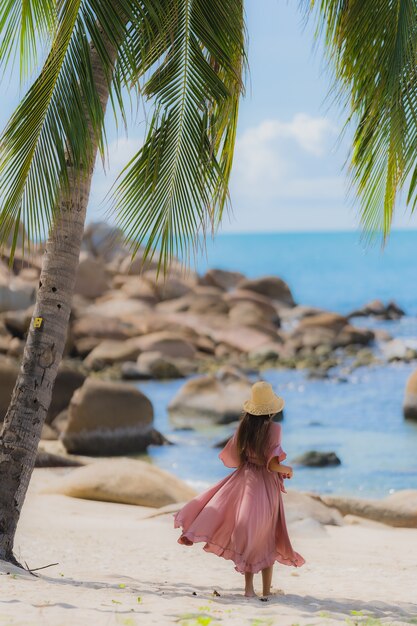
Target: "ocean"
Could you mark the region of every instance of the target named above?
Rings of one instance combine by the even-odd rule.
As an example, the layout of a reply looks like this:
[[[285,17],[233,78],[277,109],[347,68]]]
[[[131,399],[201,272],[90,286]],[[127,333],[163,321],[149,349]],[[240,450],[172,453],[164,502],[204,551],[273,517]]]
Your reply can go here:
[[[311,449],[335,451],[342,460],[341,466],[315,469],[296,467],[290,486],[298,489],[327,493],[380,497],[401,489],[417,489],[417,423],[404,421],[402,414],[402,400],[407,377],[417,366],[417,362],[358,368],[341,383],[330,380],[308,380],[302,371],[268,370],[262,374],[286,400],[285,418],[283,422],[283,448],[287,453],[289,462],[300,453]],[[355,323],[368,325],[373,328],[385,328],[394,337],[417,337],[417,231],[402,231],[393,233],[383,251],[379,243],[367,246],[358,233],[259,234],[221,235],[207,244],[206,255],[198,258],[194,266],[201,273],[212,267],[234,270],[251,277],[274,274],[287,281],[297,302],[343,313],[347,313],[373,299],[394,300],[405,310],[407,316],[398,321],[380,322],[358,319]],[[231,471],[224,467],[217,457],[219,450],[213,446],[231,432],[230,426],[218,426],[196,431],[176,431],[171,427],[165,406],[184,381],[140,383],[139,387],[152,399],[155,408],[156,426],[176,445],[163,447],[151,447],[149,452],[153,462],[202,490]]]

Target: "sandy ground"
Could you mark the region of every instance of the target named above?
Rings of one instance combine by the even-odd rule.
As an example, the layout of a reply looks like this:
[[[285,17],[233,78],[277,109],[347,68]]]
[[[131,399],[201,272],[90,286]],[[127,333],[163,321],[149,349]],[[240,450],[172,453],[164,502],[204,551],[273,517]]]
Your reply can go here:
[[[42,487],[54,478],[52,470],[36,470],[19,529],[16,545],[17,556],[33,568],[56,562],[60,564],[42,571],[37,578],[0,563],[0,625],[101,626],[193,625],[287,626],[344,624],[374,626],[378,624],[417,624],[417,530],[394,529],[379,525],[347,525],[343,527],[322,527],[300,523],[290,531],[294,546],[308,561],[300,570],[276,564],[273,585],[281,591],[267,603],[242,597],[243,576],[233,570],[233,564],[203,551],[200,543],[188,549],[176,543],[179,531],[173,529],[172,516],[147,517],[154,510],[138,507],[87,501],[40,493]],[[254,579],[260,592],[260,575]]]

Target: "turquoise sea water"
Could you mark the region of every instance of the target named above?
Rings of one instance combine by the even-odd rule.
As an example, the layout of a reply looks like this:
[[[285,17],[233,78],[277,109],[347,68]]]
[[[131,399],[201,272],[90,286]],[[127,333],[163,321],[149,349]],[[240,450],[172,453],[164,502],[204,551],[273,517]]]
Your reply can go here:
[[[416,363],[359,368],[343,383],[306,379],[303,372],[271,370],[263,374],[286,398],[286,411],[283,426],[283,446],[290,460],[307,449],[334,450],[343,462],[340,467],[319,469],[297,468],[291,486],[299,489],[330,493],[343,493],[379,497],[398,489],[417,488],[417,423],[403,421],[401,406],[405,383],[410,372],[417,367]],[[201,273],[209,266],[241,271],[250,277],[276,273],[288,282],[297,302],[346,313],[374,298],[393,299],[406,311],[408,316],[397,322],[366,322],[372,327],[384,327],[394,336],[417,338],[417,232],[398,232],[393,234],[384,252],[377,246],[365,250],[356,233],[236,235],[219,235],[214,244],[208,243],[207,258],[201,258],[197,265]],[[165,407],[183,381],[165,383],[148,382],[139,385],[155,404],[156,426],[174,442],[174,446],[150,449],[150,453],[155,463],[202,489],[226,475],[229,471],[217,458],[219,450],[212,446],[231,432],[231,427],[218,426],[202,431],[176,431],[171,428]]]

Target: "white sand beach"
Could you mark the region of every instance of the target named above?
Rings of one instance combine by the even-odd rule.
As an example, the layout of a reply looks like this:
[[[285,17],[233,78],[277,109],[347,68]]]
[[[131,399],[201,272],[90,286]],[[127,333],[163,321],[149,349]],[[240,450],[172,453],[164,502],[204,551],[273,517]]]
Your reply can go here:
[[[0,564],[0,625],[5,626],[93,626],[179,625],[210,624],[259,626],[266,625],[295,626],[344,624],[373,626],[380,623],[393,625],[417,623],[417,529],[393,528],[370,522],[322,527],[299,522],[289,527],[294,546],[307,559],[306,565],[299,569],[276,565],[273,584],[278,593],[265,604],[256,599],[245,599],[242,594],[243,576],[234,571],[233,564],[203,551],[201,543],[187,549],[176,542],[179,532],[173,528],[171,514],[155,516],[155,509],[83,500],[41,493],[47,483],[54,479],[55,470],[35,470],[30,492],[23,512],[16,543],[16,555],[32,569],[57,562],[56,566],[43,570],[36,578],[4,564]],[[261,592],[259,575],[254,578],[257,591]]]

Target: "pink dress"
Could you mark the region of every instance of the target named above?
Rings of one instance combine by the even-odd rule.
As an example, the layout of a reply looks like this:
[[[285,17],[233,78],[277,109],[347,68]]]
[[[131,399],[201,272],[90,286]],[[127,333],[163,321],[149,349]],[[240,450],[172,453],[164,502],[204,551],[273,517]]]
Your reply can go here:
[[[219,454],[225,466],[237,469],[226,477],[204,492],[195,497],[174,515],[174,528],[181,527],[183,532],[177,542],[184,545],[191,545],[196,542],[206,542],[202,549],[234,562],[236,570],[241,573],[250,572],[255,573],[270,566],[276,561],[284,564],[299,567],[305,562],[302,556],[293,550],[287,531],[282,495],[285,491],[282,475],[267,469],[269,462],[276,456],[281,463],[287,456],[281,447],[281,426],[271,421],[267,454],[267,463],[260,463],[256,457],[250,456],[247,462],[240,464],[236,443],[236,432]]]

